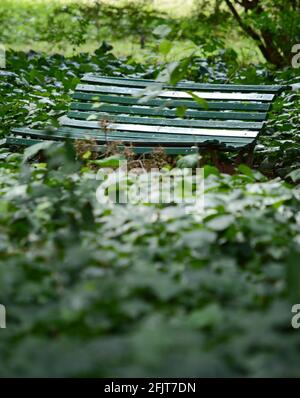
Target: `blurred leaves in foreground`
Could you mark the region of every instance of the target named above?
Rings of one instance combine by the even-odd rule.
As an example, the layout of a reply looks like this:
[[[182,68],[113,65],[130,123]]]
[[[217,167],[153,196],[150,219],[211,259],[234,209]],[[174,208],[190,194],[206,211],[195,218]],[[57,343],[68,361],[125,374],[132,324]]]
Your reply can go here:
[[[299,189],[291,186],[279,179],[269,180],[261,174],[244,167],[234,176],[221,174],[211,166],[205,167],[205,212],[203,220],[185,212],[183,206],[133,205],[110,205],[96,203],[95,192],[97,187],[96,170],[88,170],[74,156],[74,151],[66,144],[53,144],[43,150],[43,161],[23,162],[22,155],[10,153],[7,148],[1,148],[0,177],[0,302],[7,306],[7,329],[1,330],[0,349],[0,376],[210,376],[266,376],[270,377],[299,376],[299,332],[290,327],[292,298],[290,294],[300,289],[298,250],[300,230],[299,209]]]

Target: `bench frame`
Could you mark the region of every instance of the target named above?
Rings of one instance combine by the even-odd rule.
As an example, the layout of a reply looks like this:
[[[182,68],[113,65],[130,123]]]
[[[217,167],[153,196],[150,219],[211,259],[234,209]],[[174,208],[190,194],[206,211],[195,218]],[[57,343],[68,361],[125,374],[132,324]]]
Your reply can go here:
[[[253,152],[256,141],[263,129],[273,100],[288,87],[273,85],[251,85],[211,84],[187,82],[180,82],[175,87],[150,80],[131,78],[109,77],[86,73],[75,90],[69,112],[62,118],[60,127],[55,131],[24,128],[14,128],[6,140],[6,144],[28,146],[45,140],[58,141],[67,139],[78,140],[90,139],[96,142],[93,146],[93,150],[104,153],[111,142],[117,142],[120,148],[128,146],[138,154],[151,152],[156,147],[163,147],[166,153],[171,155],[195,153],[203,149],[218,150],[239,151],[240,155]],[[178,107],[185,108],[184,117],[178,117]]]

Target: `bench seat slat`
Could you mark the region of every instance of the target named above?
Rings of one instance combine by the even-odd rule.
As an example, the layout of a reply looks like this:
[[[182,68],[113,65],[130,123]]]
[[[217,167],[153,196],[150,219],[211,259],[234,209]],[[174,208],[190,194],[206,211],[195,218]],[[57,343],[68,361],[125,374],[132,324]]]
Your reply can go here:
[[[9,145],[25,146],[29,146],[45,141],[44,139],[35,139],[8,137],[6,140],[6,144]],[[184,147],[177,146],[173,147],[163,147],[164,151],[169,155],[178,154],[185,155],[199,152],[198,151],[198,147],[190,147],[188,146]],[[131,147],[130,145],[130,149],[137,154],[144,154],[153,152],[154,147],[150,146],[137,146]],[[107,151],[107,145],[99,145],[93,146],[93,150],[102,153]],[[233,144],[231,147],[234,149],[238,149],[244,146],[244,144]],[[124,149],[124,145],[119,145],[120,150]]]
[[[64,139],[69,138],[78,140],[93,139],[100,142],[112,141],[116,141],[132,143],[138,143],[142,144],[147,143],[153,145],[159,145],[159,143],[166,145],[178,144],[191,145],[205,143],[212,140],[211,136],[187,136],[175,135],[171,138],[165,134],[148,134],[146,137],[142,134],[133,132],[113,133],[105,133],[102,129],[97,130],[83,129],[62,127],[54,132],[50,132],[25,128],[18,129],[14,129],[14,133],[24,136],[38,137],[42,138],[43,137],[49,139]],[[235,137],[229,137],[227,138],[218,136],[212,138],[217,143],[232,145],[239,144],[247,145],[253,143],[253,138]]]
[[[135,115],[156,116],[160,116],[172,118],[177,118],[178,116],[176,110],[155,108],[149,108],[141,106],[129,106],[115,105],[80,103],[71,103],[71,110],[81,110],[79,111],[91,110],[93,111],[100,110],[103,112],[111,113]],[[267,114],[266,112],[230,112],[232,111],[224,112],[204,111],[192,110],[188,110],[185,112],[185,116],[197,119],[208,119],[231,120],[243,120],[262,121],[266,120]]]
[[[167,126],[136,125],[135,124],[107,122],[107,129],[113,131],[136,131],[146,133],[163,133],[170,134],[197,135],[219,136],[230,137],[245,137],[254,138],[258,135],[259,131],[241,130],[234,130],[230,129],[224,130],[220,129],[194,128],[186,128]],[[65,117],[62,121],[62,125],[67,126],[99,129],[100,123],[97,121],[86,121],[76,120]]]
[[[141,99],[128,96],[99,94],[98,95],[80,92],[75,92],[72,96],[73,99],[78,100],[109,103],[112,104],[140,105],[160,107],[175,108],[179,107],[184,106],[188,109],[205,109],[199,104],[193,100],[177,100],[155,99],[144,101],[141,105],[140,100]],[[211,110],[230,110],[253,111],[268,111],[270,107],[270,103],[242,102],[221,102],[207,101],[207,108]]]
[[[176,85],[176,89],[177,88],[188,90],[218,91],[231,92],[249,92],[272,93],[277,93],[284,89],[284,86],[278,85],[250,85],[228,84],[213,84],[203,83],[185,82],[181,82]],[[159,84],[159,82],[152,80],[123,78],[98,76],[87,74],[82,79],[83,82],[94,83],[99,84],[107,84],[124,86],[129,87],[145,87],[150,84]],[[172,88],[172,85],[165,85],[166,88]]]
[[[198,91],[193,93],[202,99],[223,100],[234,100],[257,101],[264,101],[269,102],[273,100],[275,94],[248,93],[228,92],[230,93],[214,92],[210,92]],[[97,92],[116,94],[124,94],[136,96],[140,96],[147,93],[145,90],[137,88],[131,88],[116,86],[95,85],[87,84],[79,84],[76,90],[79,91],[90,92],[99,93]],[[157,97],[172,98],[183,98],[185,99],[193,97],[189,93],[182,91],[174,90],[170,90],[150,93],[159,96]]]
[[[67,114],[67,116],[72,119],[87,120],[95,120],[101,123],[101,120],[108,120],[112,122],[127,123],[141,124],[182,127],[216,128],[223,129],[236,129],[259,130],[263,127],[264,123],[262,122],[257,122],[225,121],[198,120],[188,119],[169,119],[157,118],[124,116],[120,115],[109,115],[105,113],[89,112],[72,111]]]

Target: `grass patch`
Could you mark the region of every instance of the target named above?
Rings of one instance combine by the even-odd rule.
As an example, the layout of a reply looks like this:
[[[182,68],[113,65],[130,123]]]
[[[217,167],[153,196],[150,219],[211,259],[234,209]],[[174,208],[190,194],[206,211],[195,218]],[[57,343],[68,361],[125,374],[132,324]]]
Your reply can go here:
[[[83,52],[93,53],[99,46],[104,39],[114,47],[113,54],[119,57],[131,57],[136,61],[142,63],[148,62],[159,63],[167,61],[169,62],[181,59],[193,53],[197,56],[204,57],[209,54],[206,49],[207,45],[191,33],[179,36],[182,26],[186,28],[188,21],[179,22],[184,15],[177,14],[166,17],[169,7],[173,10],[177,7],[191,13],[193,6],[192,0],[182,8],[182,2],[178,0],[174,6],[170,7],[171,2],[167,1],[161,3],[157,1],[153,3],[155,14],[143,14],[143,27],[140,33],[137,27],[138,22],[132,19],[127,27],[126,18],[135,18],[127,14],[133,9],[125,9],[124,14],[120,10],[120,25],[124,32],[119,34],[117,29],[110,29],[110,24],[114,21],[114,16],[105,16],[98,27],[98,20],[87,22],[89,26],[85,26],[87,16],[82,16],[80,12],[72,8],[66,12],[62,11],[64,5],[68,6],[76,4],[87,5],[96,4],[91,0],[55,0],[50,2],[43,0],[16,0],[11,2],[7,0],[2,0],[0,7],[0,17],[2,21],[2,31],[0,35],[0,41],[5,47],[20,51],[27,51],[31,50],[44,52],[49,54],[60,53],[69,56]],[[214,31],[210,40],[221,40],[226,48],[231,48],[237,51],[239,62],[243,64],[256,63],[263,61],[263,57],[253,41],[241,36],[236,28],[228,29],[221,27]],[[171,51],[165,56],[158,51],[157,38],[152,35],[155,26],[161,24],[158,10],[166,12],[164,21],[173,27]],[[73,32],[82,29],[83,42],[73,42]],[[205,38],[207,29],[206,23],[199,23],[199,35]],[[122,4],[130,4],[138,2],[118,2],[107,0],[103,4],[117,4],[120,8]],[[214,43],[212,51],[216,51],[218,47]],[[142,35],[144,38],[145,45],[141,46]]]

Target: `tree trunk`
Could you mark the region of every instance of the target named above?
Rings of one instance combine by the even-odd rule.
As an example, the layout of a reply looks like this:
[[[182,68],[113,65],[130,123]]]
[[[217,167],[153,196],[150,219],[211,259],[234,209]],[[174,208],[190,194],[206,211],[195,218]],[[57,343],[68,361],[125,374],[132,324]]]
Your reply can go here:
[[[283,67],[287,62],[284,57],[280,52],[280,51],[274,43],[272,34],[270,30],[266,28],[262,29],[259,33],[254,30],[253,27],[244,22],[242,18],[236,9],[231,0],[225,0],[226,3],[232,14],[244,32],[254,40],[255,40],[263,55],[267,61],[278,67]],[[244,8],[245,12],[249,10],[255,10],[256,13],[259,14],[263,13],[264,11],[260,4],[259,0],[242,0],[237,3]]]

